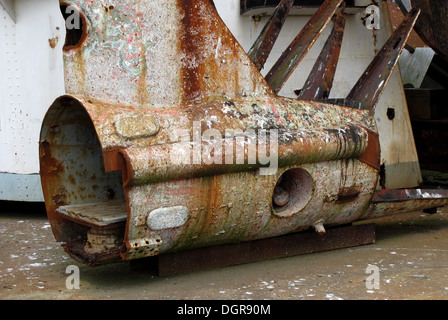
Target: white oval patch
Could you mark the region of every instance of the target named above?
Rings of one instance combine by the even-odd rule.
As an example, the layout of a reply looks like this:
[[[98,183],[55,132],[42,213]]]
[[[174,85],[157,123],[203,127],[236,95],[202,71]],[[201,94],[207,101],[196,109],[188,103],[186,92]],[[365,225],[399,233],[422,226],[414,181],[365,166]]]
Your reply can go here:
[[[183,206],[175,206],[173,207],[159,208],[154,210],[149,213],[147,221],[147,225],[150,229],[155,230],[160,230],[179,227],[185,224],[188,219],[189,211],[187,207]]]

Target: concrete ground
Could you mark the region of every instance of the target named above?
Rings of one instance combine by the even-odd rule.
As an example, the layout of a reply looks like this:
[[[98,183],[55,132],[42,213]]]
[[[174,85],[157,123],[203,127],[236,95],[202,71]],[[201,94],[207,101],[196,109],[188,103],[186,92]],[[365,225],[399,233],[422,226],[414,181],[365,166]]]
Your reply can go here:
[[[138,300],[142,299],[155,300],[240,300],[244,299],[307,300],[382,300],[423,299],[444,300],[448,298],[448,208],[439,209],[437,214],[429,215],[418,212],[375,220],[377,237],[376,244],[364,246],[286,258],[168,277],[158,277],[153,271],[132,269],[129,263],[121,263],[92,268],[74,262],[54,239],[43,208],[39,206],[19,209],[13,207],[0,209],[0,280],[0,300],[28,300],[33,299],[64,300],[86,300],[105,299]],[[73,285],[72,273],[65,273],[70,266],[77,266],[79,270],[79,289],[69,289],[66,284]]]

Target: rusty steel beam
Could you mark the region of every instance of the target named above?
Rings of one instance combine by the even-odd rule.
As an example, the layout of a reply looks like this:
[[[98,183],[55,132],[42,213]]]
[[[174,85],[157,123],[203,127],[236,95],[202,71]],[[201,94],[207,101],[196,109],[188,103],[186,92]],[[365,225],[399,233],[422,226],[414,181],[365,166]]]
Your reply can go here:
[[[333,16],[343,0],[326,0],[308,22],[291,43],[271,69],[266,76],[266,80],[274,92],[278,93],[290,76],[318,38]]]
[[[381,217],[383,216],[415,211],[432,209],[448,205],[448,190],[438,189],[402,189],[394,190],[385,189],[376,191],[373,196],[370,207],[361,218],[361,220],[366,220]]]
[[[275,11],[266,24],[261,33],[247,54],[254,63],[258,69],[258,70],[262,70],[269,55],[278,37],[286,19],[291,8],[295,0],[282,0],[277,6]]]
[[[375,57],[347,96],[347,100],[353,105],[357,105],[361,109],[370,110],[374,109],[391,76],[414,25],[418,18],[420,13],[420,9],[412,9]]]
[[[305,232],[281,236],[274,238],[252,241],[244,243],[232,244],[214,247],[197,249],[193,250],[162,255],[158,256],[158,272],[160,276],[170,276],[213,268],[220,268],[242,264],[307,254],[371,244],[375,243],[375,224],[360,224],[362,225],[340,227],[328,229],[325,234],[318,234],[314,232]]]
[[[376,191],[372,199],[372,203],[393,202],[402,202],[412,200],[436,200],[438,199],[444,201],[448,200],[448,190],[436,189],[394,189],[390,190],[386,189],[384,190]]]
[[[298,97],[299,99],[308,100],[320,100],[328,98],[332,87],[337,66],[345,27],[346,19],[343,14],[344,8],[342,8],[335,20],[333,29],[324,47],[313,68]]]

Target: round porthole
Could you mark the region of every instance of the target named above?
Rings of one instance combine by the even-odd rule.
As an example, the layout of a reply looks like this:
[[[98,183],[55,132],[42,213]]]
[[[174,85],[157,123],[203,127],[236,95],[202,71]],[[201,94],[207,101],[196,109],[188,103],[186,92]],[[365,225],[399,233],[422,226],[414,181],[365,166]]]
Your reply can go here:
[[[312,196],[314,188],[314,182],[310,174],[305,170],[298,168],[291,169],[282,174],[277,183],[273,191],[272,204],[275,214],[282,217],[288,217],[304,209],[310,200]]]

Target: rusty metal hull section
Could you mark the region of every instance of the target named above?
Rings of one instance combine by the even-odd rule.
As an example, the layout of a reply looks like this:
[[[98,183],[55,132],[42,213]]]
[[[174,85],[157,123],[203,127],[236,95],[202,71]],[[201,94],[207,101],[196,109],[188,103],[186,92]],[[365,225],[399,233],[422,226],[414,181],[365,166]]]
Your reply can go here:
[[[65,49],[67,95],[57,99],[50,108],[43,122],[39,145],[42,183],[48,215],[55,237],[74,258],[89,265],[148,257],[191,249],[270,238],[311,229],[325,234],[325,227],[351,223],[369,215],[379,176],[379,152],[378,133],[372,110],[359,110],[327,103],[284,98],[275,95],[257,68],[230,33],[209,0],[129,1],[119,2],[106,6],[100,1],[74,0],[64,4],[73,6],[82,17],[82,36],[69,35],[70,42]],[[317,15],[318,24],[309,26],[311,36],[304,39],[309,47],[333,15],[341,1],[327,1]]]
[[[312,102],[307,103],[272,96],[263,101],[250,99],[232,102],[238,113],[229,111],[230,102],[220,104],[221,110],[213,104],[208,110],[205,106],[198,108],[204,117],[200,123],[206,126],[211,118],[228,119],[224,126],[214,123],[212,128],[218,131],[226,129],[247,130],[267,121],[281,133],[278,146],[279,166],[273,173],[262,175],[259,171],[264,167],[261,163],[249,164],[247,158],[240,164],[174,163],[169,161],[187,142],[178,142],[179,136],[169,136],[170,121],[181,127],[180,119],[184,119],[183,126],[192,137],[195,129],[188,118],[181,115],[185,110],[187,114],[191,107],[167,108],[165,120],[163,107],[157,112],[151,107],[134,110],[130,107],[112,108],[107,104],[92,104],[68,95],[56,101],[48,113],[41,140],[41,165],[49,216],[58,240],[70,242],[74,235],[85,234],[83,241],[87,243],[89,229],[104,229],[100,222],[102,216],[89,217],[89,208],[93,202],[121,202],[126,214],[122,248],[108,249],[105,254],[109,259],[111,250],[126,260],[192,248],[266,238],[308,229],[316,224],[337,225],[351,222],[363,214],[377,183],[378,170],[360,160],[368,148],[368,130],[375,130],[374,123],[365,111]],[[133,111],[158,120],[160,129],[155,137],[130,139],[121,135],[116,121],[136,116]],[[285,180],[302,185],[303,190],[291,192],[292,205],[280,209],[272,203],[274,190],[282,176],[291,171],[300,170],[300,174],[287,174]],[[151,228],[148,218],[151,213],[161,208],[183,223],[164,221],[166,227]],[[76,243],[65,247],[76,258],[89,264],[100,263],[102,259],[94,260],[89,253],[82,258],[78,249],[87,246]],[[81,208],[86,208],[85,216],[78,219],[72,214]],[[122,214],[107,219],[121,222]],[[86,163],[91,163],[89,167],[92,172],[86,171]],[[179,216],[179,206],[186,212]],[[296,110],[303,110],[298,117]],[[88,136],[78,135],[81,131]],[[200,143],[205,143],[202,136]]]
[[[261,176],[254,172],[239,173],[235,182],[235,175],[226,174],[207,178],[201,178],[130,187],[126,192],[133,203],[130,214],[130,221],[132,225],[129,229],[128,239],[123,257],[126,259],[142,257],[148,255],[140,253],[143,247],[146,253],[153,248],[161,253],[221,244],[238,242],[277,236],[283,234],[305,230],[322,221],[326,224],[348,223],[361,215],[370,198],[376,182],[376,172],[369,167],[356,161],[341,161],[321,164],[284,168],[275,176]],[[310,186],[310,196],[296,201],[305,208],[291,206],[284,211],[277,212],[272,204],[273,191],[280,176],[290,169],[304,170],[310,175],[313,182]],[[172,207],[173,198],[177,205],[181,204],[190,209],[188,220],[182,227],[156,231],[148,229],[146,223],[147,212],[162,207]],[[349,188],[353,185],[358,188],[357,195],[348,201],[339,198],[345,188]],[[336,187],[330,182],[322,183],[322,177],[316,176],[317,171],[340,181]],[[145,245],[146,240],[155,238],[162,240],[152,246]],[[354,172],[354,176],[345,176],[340,173],[346,169]],[[246,182],[244,190],[238,185],[237,180]],[[342,215],[336,214],[335,208],[338,208]],[[148,194],[161,196],[148,198]]]

